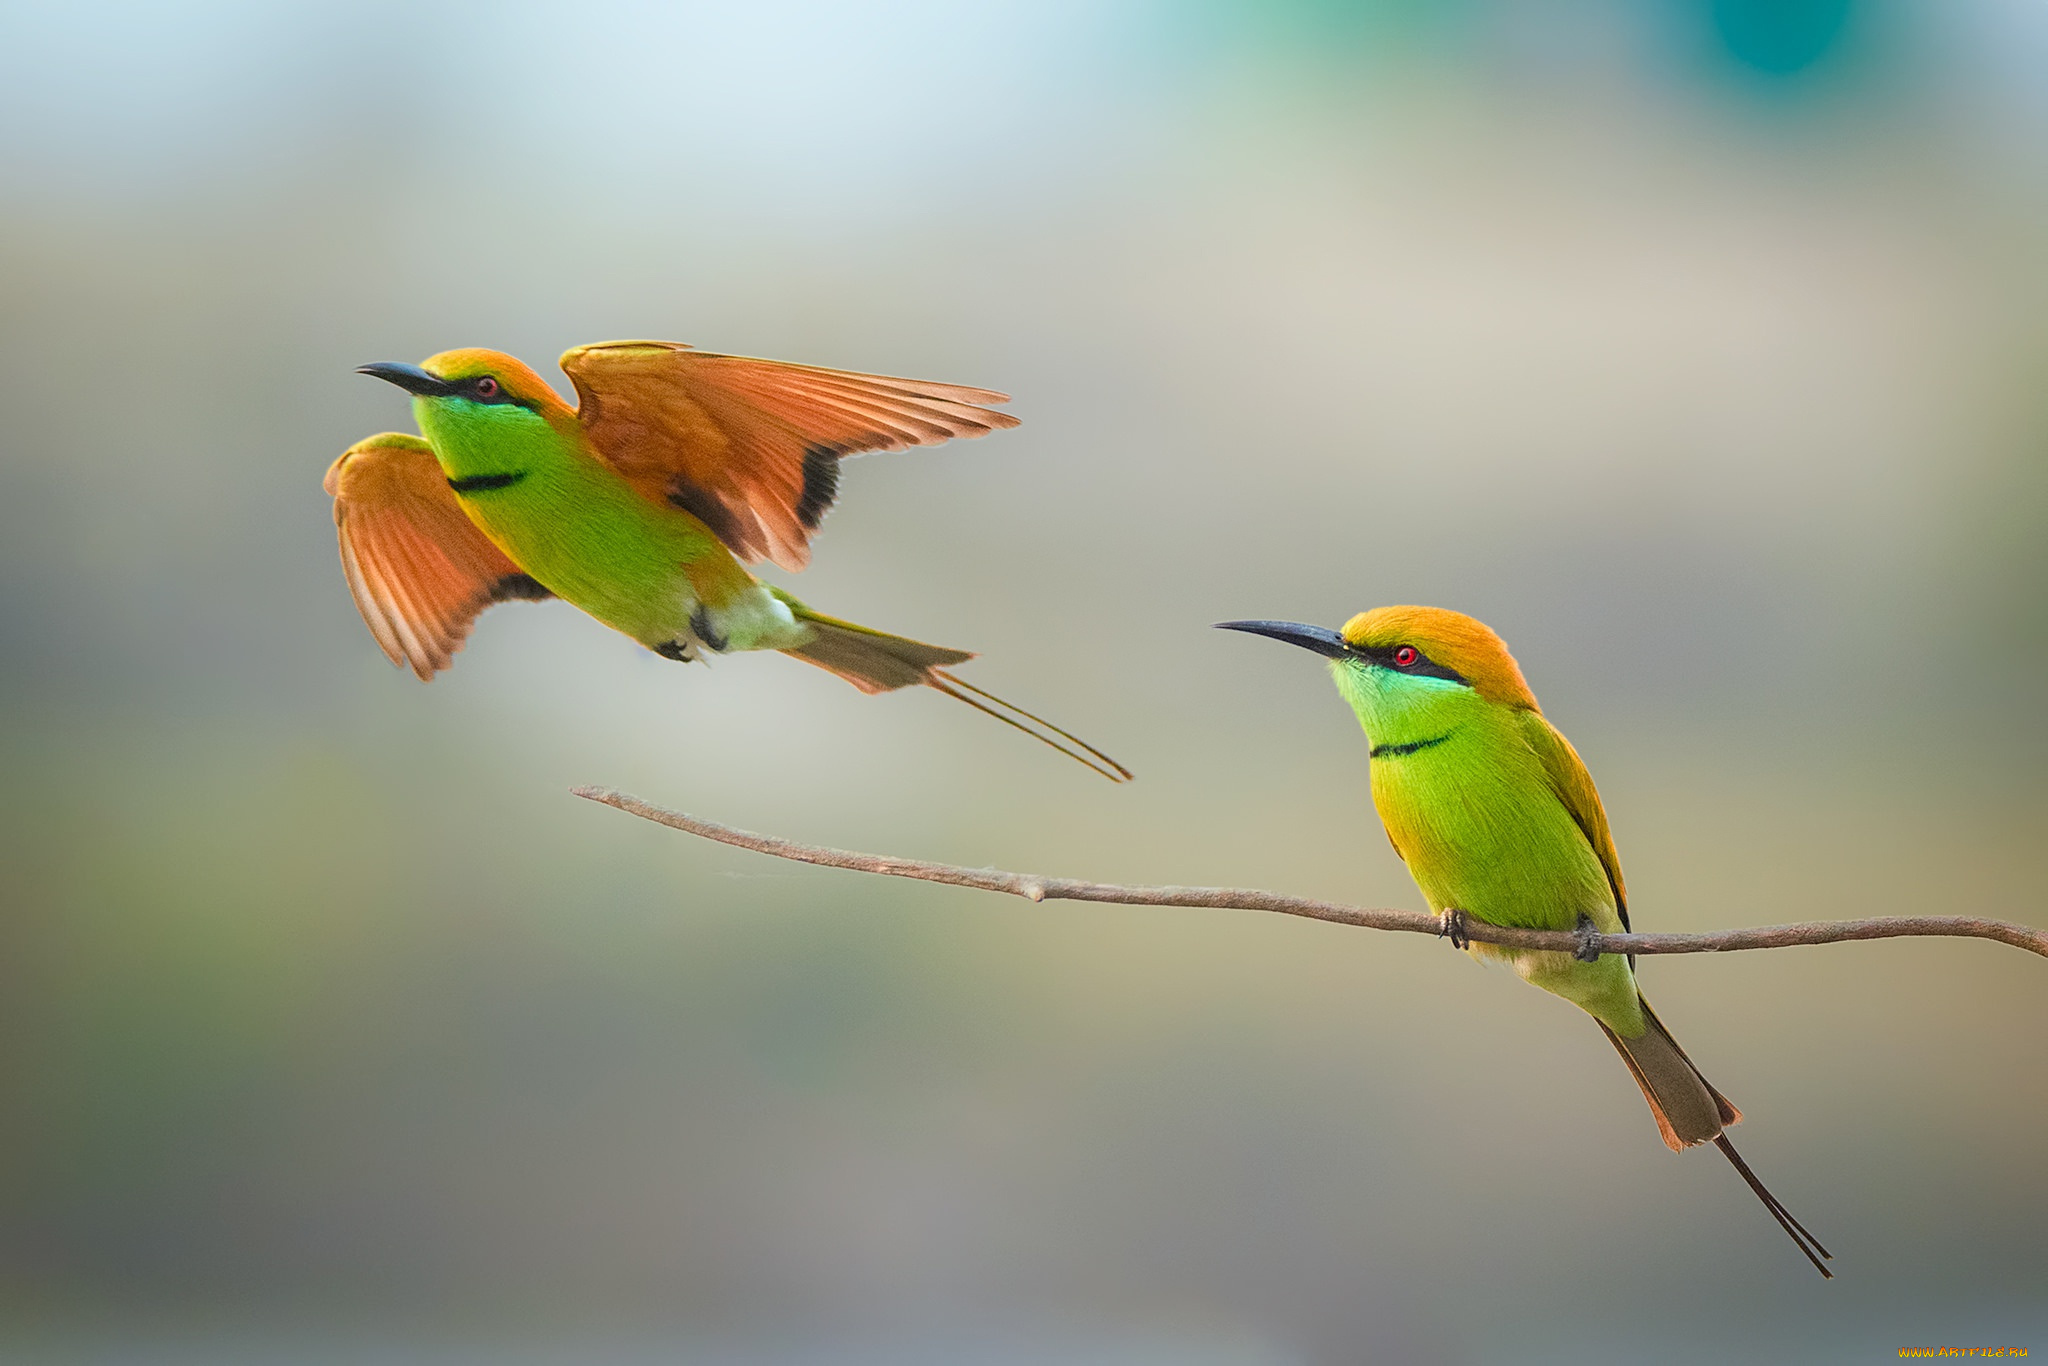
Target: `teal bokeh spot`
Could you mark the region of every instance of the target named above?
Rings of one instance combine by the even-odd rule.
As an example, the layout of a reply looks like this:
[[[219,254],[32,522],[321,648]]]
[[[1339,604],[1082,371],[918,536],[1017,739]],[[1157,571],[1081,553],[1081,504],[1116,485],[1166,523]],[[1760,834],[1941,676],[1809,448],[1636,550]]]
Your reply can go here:
[[[1852,12],[1855,0],[1711,0],[1713,19],[1727,51],[1746,66],[1771,74],[1792,74],[1812,66],[1836,44]]]

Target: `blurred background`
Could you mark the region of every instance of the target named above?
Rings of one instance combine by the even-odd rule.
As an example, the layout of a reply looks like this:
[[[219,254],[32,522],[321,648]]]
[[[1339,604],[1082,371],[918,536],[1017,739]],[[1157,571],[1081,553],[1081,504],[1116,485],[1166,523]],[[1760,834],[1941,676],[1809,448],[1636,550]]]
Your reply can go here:
[[[1604,788],[1642,929],[1695,929],[1879,913],[1979,911],[2048,924],[2048,310],[2048,14],[2023,0],[1426,0],[1149,2],[30,5],[0,8],[0,1359],[25,1362],[1402,1363],[1873,1361],[1919,1345],[2048,1347],[2048,980],[2041,962],[1987,943],[1919,941],[1645,962],[1646,989],[1705,1071],[1746,1109],[1744,1152],[1840,1258],[1822,1285],[1714,1154],[1666,1152],[1622,1066],[1575,1010],[1433,943],[1242,913],[1046,905],[795,867],[696,842],[567,795],[588,782],[796,839],[1078,876],[1263,886],[1371,904],[1421,905],[1370,812],[1363,738],[1312,659],[1208,624],[1253,615],[1327,623],[1389,601],[1459,607],[1498,627]],[[558,604],[499,608],[431,688],[385,664],[342,585],[321,472],[360,435],[410,423],[402,397],[351,367],[485,344],[549,365],[569,344],[630,336],[1007,389],[1021,430],[852,464],[801,593],[828,612],[986,653],[968,675],[1101,743],[1141,775],[1121,790],[932,694],[871,697],[773,655],[678,668]]]

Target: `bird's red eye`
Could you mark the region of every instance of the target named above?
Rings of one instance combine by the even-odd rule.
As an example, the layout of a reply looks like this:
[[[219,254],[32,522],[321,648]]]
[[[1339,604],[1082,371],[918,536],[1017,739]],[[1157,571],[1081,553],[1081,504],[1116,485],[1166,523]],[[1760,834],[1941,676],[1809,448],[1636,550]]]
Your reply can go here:
[[[488,376],[483,376],[474,383],[474,390],[478,397],[488,399],[494,398],[499,392],[500,387],[495,378]]]
[[[1393,660],[1397,667],[1405,668],[1413,666],[1419,660],[1419,654],[1413,647],[1403,645],[1394,651]]]

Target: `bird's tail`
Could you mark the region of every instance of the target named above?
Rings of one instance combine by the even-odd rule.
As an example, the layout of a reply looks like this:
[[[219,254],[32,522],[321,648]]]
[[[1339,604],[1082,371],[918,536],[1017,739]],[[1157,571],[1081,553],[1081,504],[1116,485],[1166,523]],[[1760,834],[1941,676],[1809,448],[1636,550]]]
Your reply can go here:
[[[928,686],[1009,724],[1115,782],[1128,781],[1133,775],[1126,767],[1067,731],[947,672],[947,667],[973,659],[973,653],[919,642],[819,614],[792,598],[778,593],[795,615],[813,629],[810,640],[782,652],[832,672],[869,694],[915,685]]]
[[[1667,1146],[1676,1151],[1711,1139],[1777,1221],[1825,1279],[1833,1275],[1823,1262],[1832,1255],[1805,1229],[1761,1182],[1722,1131],[1743,1119],[1740,1111],[1702,1076],[1645,1001],[1640,1004],[1648,1028],[1637,1038],[1624,1039],[1603,1023],[1601,1028],[1617,1049],[1643,1093]]]
[[[1705,1080],[1644,1000],[1640,1002],[1647,1029],[1638,1037],[1626,1040],[1602,1023],[1601,1027],[1621,1055],[1645,1096],[1666,1145],[1676,1151],[1719,1136],[1725,1126],[1741,1122],[1741,1112]]]

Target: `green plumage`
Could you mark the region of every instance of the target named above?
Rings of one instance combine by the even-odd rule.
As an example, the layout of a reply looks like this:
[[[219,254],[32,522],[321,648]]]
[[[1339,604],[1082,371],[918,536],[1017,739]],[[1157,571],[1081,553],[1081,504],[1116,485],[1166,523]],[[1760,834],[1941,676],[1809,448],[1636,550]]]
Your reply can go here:
[[[1339,690],[1352,705],[1370,741],[1372,797],[1389,835],[1434,911],[1455,909],[1499,925],[1571,931],[1583,913],[1604,933],[1625,928],[1613,881],[1561,792],[1569,748],[1538,712],[1487,700],[1470,687],[1431,676],[1410,676],[1351,658],[1330,663]],[[1525,979],[1580,1006],[1625,1039],[1640,1036],[1646,1028],[1628,960],[1608,955],[1589,965],[1560,954],[1473,945],[1474,954],[1507,959]]]
[[[555,595],[651,648],[693,640],[693,624],[708,627],[723,650],[785,649],[803,644],[812,635],[766,587],[752,581],[702,522],[690,513],[651,502],[584,448],[582,434],[573,422],[559,424],[523,406],[416,397],[415,416],[454,488],[468,481],[514,476],[514,483],[459,494],[471,519],[506,554]]]
[[[1373,800],[1389,838],[1434,910],[1514,928],[1571,932],[1584,921],[1608,935],[1629,929],[1626,889],[1606,816],[1590,775],[1569,742],[1547,721],[1504,643],[1484,624],[1458,613],[1428,607],[1388,607],[1358,614],[1339,632],[1293,622],[1241,621],[1221,625],[1304,647],[1328,659],[1338,689],[1352,707],[1368,738]],[[1525,980],[1582,1008],[1597,1021],[1639,1085],[1666,1144],[1675,1150],[1711,1140],[1719,1149],[1824,1278],[1828,1253],[1757,1179],[1724,1133],[1742,1114],[1702,1076],[1638,992],[1631,960],[1608,953],[1586,962],[1567,952],[1514,949],[1473,941],[1472,954],[1507,960]]]
[[[958,678],[948,670],[973,656],[822,615],[756,578],[740,561],[766,559],[794,572],[809,562],[809,540],[837,492],[839,459],[860,451],[924,445],[1016,425],[1016,420],[982,405],[1007,401],[993,391],[702,352],[678,343],[618,342],[573,348],[562,360],[581,401],[572,409],[529,367],[505,353],[476,349],[443,352],[420,366],[381,361],[361,369],[410,393],[422,436],[383,433],[354,444],[327,471],[343,570],[366,625],[388,657],[425,680],[451,665],[479,612],[506,599],[558,597],[667,658],[686,661],[729,651],[779,651],[833,673],[869,694],[924,685],[986,712],[1116,782],[1132,776],[1120,764],[1057,726]]]

